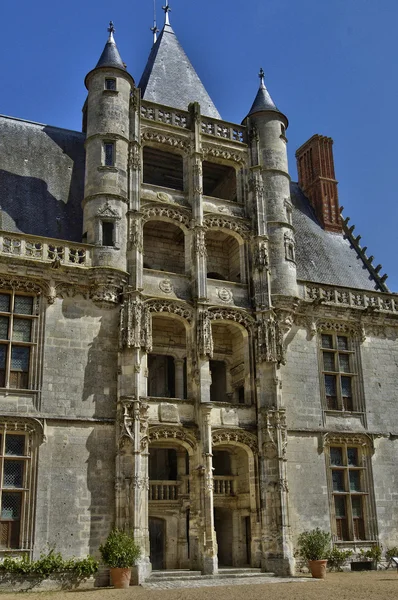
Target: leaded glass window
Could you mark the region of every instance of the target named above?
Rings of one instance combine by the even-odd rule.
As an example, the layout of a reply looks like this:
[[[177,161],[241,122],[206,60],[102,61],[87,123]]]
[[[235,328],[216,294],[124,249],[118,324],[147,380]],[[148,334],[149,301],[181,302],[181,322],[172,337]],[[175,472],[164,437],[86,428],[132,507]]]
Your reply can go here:
[[[321,341],[322,367],[326,408],[330,410],[349,411],[355,410],[354,406],[353,387],[354,370],[353,367],[353,357],[354,353],[350,348],[350,339],[348,336],[332,334],[321,334]]]
[[[23,389],[31,387],[30,381],[32,353],[35,347],[35,341],[37,325],[37,317],[34,313],[34,298],[30,296],[1,292],[0,297],[0,387]]]

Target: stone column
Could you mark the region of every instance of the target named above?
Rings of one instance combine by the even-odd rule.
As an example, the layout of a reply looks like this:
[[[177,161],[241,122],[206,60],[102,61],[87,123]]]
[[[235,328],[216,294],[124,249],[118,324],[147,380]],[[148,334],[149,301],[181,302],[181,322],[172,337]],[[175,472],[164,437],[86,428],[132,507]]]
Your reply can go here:
[[[184,399],[184,359],[180,359],[174,358],[175,372],[175,392],[176,398]]]
[[[202,485],[204,520],[204,536],[203,569],[203,574],[214,574],[218,572],[218,550],[214,525],[213,479],[212,452],[211,415],[211,405],[206,404],[202,404],[201,409],[201,423],[203,446],[203,470]]]

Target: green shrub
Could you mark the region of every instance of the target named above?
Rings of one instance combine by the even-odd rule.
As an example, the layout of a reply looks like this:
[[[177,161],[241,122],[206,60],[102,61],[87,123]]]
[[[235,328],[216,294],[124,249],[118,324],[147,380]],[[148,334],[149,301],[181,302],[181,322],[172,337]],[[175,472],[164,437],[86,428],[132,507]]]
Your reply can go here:
[[[50,575],[56,573],[69,574],[74,574],[78,580],[89,577],[95,574],[99,567],[98,561],[90,556],[81,559],[75,558],[67,559],[63,559],[61,554],[52,549],[46,554],[41,554],[37,561],[30,561],[26,554],[19,558],[8,557],[6,556],[0,564],[0,572],[22,575],[33,575],[41,579],[45,579]]]
[[[378,545],[376,545],[365,551],[365,550],[361,549],[360,552],[360,556],[363,558],[368,559],[373,561],[377,564],[381,561],[382,555],[382,546]]]
[[[298,536],[298,555],[308,561],[326,559],[330,549],[331,539],[331,534],[318,528],[310,531],[305,531]]]
[[[105,544],[101,545],[99,549],[103,560],[105,564],[112,568],[116,567],[121,568],[127,568],[133,566],[138,559],[141,553],[140,549],[135,542],[131,534],[118,529],[114,529],[109,534]]]
[[[329,552],[326,557],[328,561],[328,565],[331,570],[340,571],[342,570],[342,567],[347,560],[352,556],[353,552],[350,550],[341,550],[337,547],[333,547]]]
[[[385,553],[385,557],[388,562],[386,569],[390,567],[393,561],[392,560],[393,557],[398,557],[398,547],[396,546],[394,547],[388,548]]]

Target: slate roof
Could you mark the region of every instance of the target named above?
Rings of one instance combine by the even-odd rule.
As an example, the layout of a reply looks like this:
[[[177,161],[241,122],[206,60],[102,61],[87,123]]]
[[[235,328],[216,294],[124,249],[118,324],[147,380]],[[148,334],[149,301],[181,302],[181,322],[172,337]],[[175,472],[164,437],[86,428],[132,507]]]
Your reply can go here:
[[[146,100],[176,108],[187,110],[190,102],[199,102],[202,114],[211,118],[221,119],[220,115],[191,63],[180,44],[171,26],[166,24],[162,30],[156,42],[153,46],[146,66],[138,85],[142,93],[142,97]]]
[[[84,194],[84,173],[85,165],[84,134],[68,130],[8,117],[0,116],[0,228],[4,230],[82,242],[82,211],[81,204]]]
[[[126,70],[126,68],[122,60],[114,39],[112,34],[110,35],[98,62],[95,68],[106,67],[114,67]]]
[[[292,216],[295,229],[297,273],[297,278],[301,280],[367,290],[375,290],[379,288],[364,263],[356,251],[342,234],[325,231],[318,222],[308,200],[299,187],[297,183],[291,183],[291,198],[293,206]]]
[[[255,113],[265,111],[273,111],[280,112],[277,108],[270,95],[262,79],[255,99],[251,108],[248,114],[248,116]]]

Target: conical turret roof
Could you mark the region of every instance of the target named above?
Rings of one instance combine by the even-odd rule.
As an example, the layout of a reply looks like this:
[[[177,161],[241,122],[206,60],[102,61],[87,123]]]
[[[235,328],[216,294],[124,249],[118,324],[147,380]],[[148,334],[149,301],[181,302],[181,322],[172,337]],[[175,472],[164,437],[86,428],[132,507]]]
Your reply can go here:
[[[267,111],[273,111],[280,112],[273,101],[265,85],[264,80],[264,73],[263,69],[260,69],[260,75],[259,73],[260,81],[260,86],[253,104],[248,114],[248,116],[258,112]]]
[[[138,86],[141,90],[143,99],[187,111],[189,103],[196,102],[200,104],[202,114],[211,118],[221,119],[220,115],[190,61],[185,53],[168,21],[168,16],[166,12],[166,22],[157,40],[153,46],[146,66]]]
[[[113,32],[114,34],[114,27],[112,22],[110,22],[109,30],[109,37],[107,42],[102,53],[98,62],[95,68],[106,67],[121,68],[119,69],[127,70],[122,60],[114,39]]]

